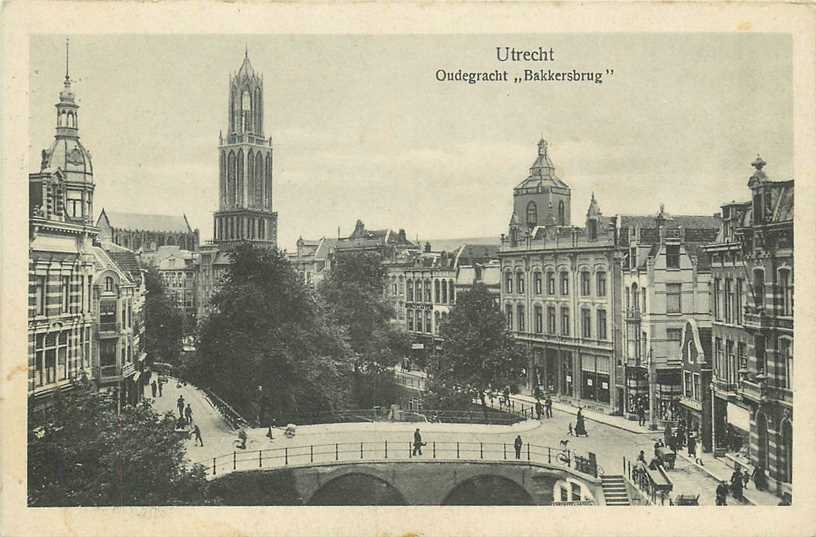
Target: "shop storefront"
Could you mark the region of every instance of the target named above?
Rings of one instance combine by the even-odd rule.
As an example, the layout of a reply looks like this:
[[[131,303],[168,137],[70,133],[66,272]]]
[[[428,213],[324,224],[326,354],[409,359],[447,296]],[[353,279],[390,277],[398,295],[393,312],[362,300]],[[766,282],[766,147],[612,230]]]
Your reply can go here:
[[[609,403],[610,399],[610,385],[609,358],[603,356],[583,355],[581,358],[581,384],[582,388],[581,395],[583,399],[605,403]]]
[[[638,408],[648,408],[649,387],[648,382],[648,371],[646,367],[640,366],[627,366],[625,370],[626,382],[626,395],[625,410],[630,419],[637,419]]]
[[[668,421],[676,421],[679,410],[679,402],[682,396],[681,369],[658,369],[656,372],[655,401],[655,405],[656,416],[659,420]]]

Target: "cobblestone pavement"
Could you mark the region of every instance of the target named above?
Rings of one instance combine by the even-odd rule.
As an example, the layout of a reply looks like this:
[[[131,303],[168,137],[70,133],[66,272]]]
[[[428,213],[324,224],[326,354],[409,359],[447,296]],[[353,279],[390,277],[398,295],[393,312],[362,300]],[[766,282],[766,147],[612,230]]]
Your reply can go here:
[[[599,464],[610,474],[623,474],[623,456],[634,461],[641,449],[651,457],[654,441],[661,435],[636,434],[620,428],[592,421],[586,421],[589,437],[568,437],[568,423],[574,423],[574,414],[554,408],[554,418],[523,422],[514,426],[493,426],[460,424],[366,423],[299,426],[294,438],[287,438],[281,430],[275,430],[272,439],[267,438],[265,429],[249,429],[246,450],[235,450],[237,434],[229,429],[201,392],[190,385],[178,386],[172,381],[164,385],[163,396],[152,401],[158,412],[171,412],[178,417],[176,401],[180,393],[191,404],[194,422],[200,426],[204,443],[203,447],[195,445],[192,438],[186,441],[190,461],[211,465],[212,458],[232,454],[234,450],[247,456],[253,451],[282,447],[296,448],[310,445],[350,442],[382,442],[386,440],[396,449],[407,450],[415,428],[420,426],[425,442],[501,442],[511,446],[518,433],[525,443],[558,448],[562,439],[568,441],[568,446],[579,454],[595,453]],[[700,495],[700,505],[713,505],[717,481],[707,473],[682,457],[678,457],[675,469],[668,472],[674,483],[673,495],[682,494]]]

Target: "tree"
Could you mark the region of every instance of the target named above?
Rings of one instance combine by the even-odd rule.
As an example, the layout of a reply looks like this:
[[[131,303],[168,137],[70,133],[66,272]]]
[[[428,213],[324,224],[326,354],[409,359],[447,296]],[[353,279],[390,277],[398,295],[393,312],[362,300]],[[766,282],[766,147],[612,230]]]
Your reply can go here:
[[[385,271],[380,254],[367,252],[338,254],[328,276],[321,284],[319,292],[337,322],[346,329],[349,336],[349,343],[355,355],[353,389],[353,398],[359,406],[366,407],[378,404],[389,404],[397,398],[397,388],[390,370],[403,356],[407,355],[410,344],[407,334],[393,327],[391,320],[395,314],[393,308],[384,297]]]
[[[477,282],[472,289],[459,293],[447,321],[441,327],[440,333],[443,339],[442,351],[432,359],[430,388],[432,401],[441,405],[463,405],[478,396],[486,416],[487,412],[485,393],[488,389],[499,388],[513,381],[526,365],[526,357],[522,348],[516,344],[511,334],[506,328],[505,319],[486,286]]]
[[[189,369],[195,382],[212,389],[249,418],[256,418],[264,424],[270,416],[281,417],[335,409],[343,405],[348,393],[345,376],[350,359],[350,352],[344,331],[336,325],[313,293],[303,283],[282,252],[243,244],[232,250],[230,268],[219,290],[211,299],[211,312],[200,328],[195,362]]]
[[[174,433],[175,421],[171,414],[160,416],[152,410],[149,402],[142,402],[137,407],[126,405],[118,416],[113,396],[92,391],[91,385],[78,383],[71,392],[56,394],[53,406],[45,410],[34,410],[34,405],[29,404],[28,435],[28,502],[30,506],[178,505],[206,503],[206,482],[201,465],[187,466],[182,438]]]
[[[167,295],[158,270],[151,265],[145,275],[145,285],[147,293],[145,299],[145,351],[151,361],[160,361],[178,365],[182,347],[183,325],[184,327],[183,313]]]

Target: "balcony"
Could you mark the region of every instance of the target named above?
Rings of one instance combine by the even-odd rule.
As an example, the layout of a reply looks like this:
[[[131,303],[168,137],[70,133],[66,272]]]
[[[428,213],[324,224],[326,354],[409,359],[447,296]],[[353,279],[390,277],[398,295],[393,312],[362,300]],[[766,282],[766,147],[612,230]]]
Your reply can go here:
[[[719,394],[728,398],[736,397],[738,392],[739,385],[736,383],[721,379],[716,378],[712,380],[712,384],[716,392],[720,393]]]
[[[111,365],[99,366],[99,378],[102,382],[106,381],[117,380],[121,379],[121,371],[117,364]]]
[[[744,327],[748,330],[754,330],[756,331],[767,330],[774,327],[773,320],[765,311],[763,306],[746,306],[744,314]]]
[[[745,378],[741,380],[738,392],[742,397],[756,403],[765,403],[768,399],[768,389],[767,382],[761,374],[752,379]]]
[[[121,326],[121,322],[102,322],[97,324],[97,336],[100,338],[111,338],[120,336]]]

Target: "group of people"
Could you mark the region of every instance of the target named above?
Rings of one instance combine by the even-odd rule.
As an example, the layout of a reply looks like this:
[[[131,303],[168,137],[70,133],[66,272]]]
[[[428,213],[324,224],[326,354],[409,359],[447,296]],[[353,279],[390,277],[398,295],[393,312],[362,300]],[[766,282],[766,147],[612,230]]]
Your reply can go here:
[[[195,443],[203,447],[203,441],[200,429],[197,424],[193,424],[193,412],[190,404],[188,402],[185,407],[185,401],[183,395],[179,395],[177,402],[177,406],[179,413],[179,417],[177,421],[177,428],[182,429],[188,426],[192,426],[192,434],[194,435]]]
[[[545,418],[553,418],[552,409],[552,401],[550,397],[551,396],[547,396],[543,403],[539,398],[536,399],[535,408],[536,418],[540,420],[543,412]]]
[[[166,381],[166,379],[160,376],[157,380],[155,378],[151,383],[151,387],[152,397],[155,399],[157,396],[161,398],[163,390],[163,385]]]

